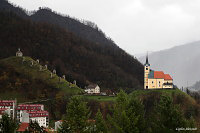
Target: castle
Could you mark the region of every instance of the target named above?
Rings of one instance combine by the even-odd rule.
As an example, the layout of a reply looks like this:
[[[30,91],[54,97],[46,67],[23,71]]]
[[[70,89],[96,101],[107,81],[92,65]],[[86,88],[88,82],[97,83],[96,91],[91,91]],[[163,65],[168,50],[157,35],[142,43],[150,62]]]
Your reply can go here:
[[[154,71],[150,69],[150,65],[148,61],[148,54],[146,57],[146,63],[144,65],[144,89],[160,89],[169,88],[173,88],[173,80],[169,74],[164,74],[164,72],[162,71]]]

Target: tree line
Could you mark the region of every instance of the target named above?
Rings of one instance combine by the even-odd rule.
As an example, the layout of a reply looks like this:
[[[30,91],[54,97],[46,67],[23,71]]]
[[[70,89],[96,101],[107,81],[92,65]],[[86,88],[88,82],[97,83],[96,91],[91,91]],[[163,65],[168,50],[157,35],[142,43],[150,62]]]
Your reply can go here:
[[[62,133],[73,132],[83,132],[89,133],[93,132],[98,133],[145,133],[149,132],[150,133],[158,133],[162,132],[165,133],[169,133],[177,132],[178,128],[185,128],[189,127],[191,128],[195,128],[195,122],[193,118],[186,119],[183,113],[178,105],[174,104],[172,98],[163,94],[158,102],[153,105],[155,106],[154,110],[149,117],[147,117],[143,103],[140,100],[133,97],[130,98],[125,92],[121,90],[117,96],[116,102],[111,109],[112,113],[107,115],[105,119],[99,109],[94,120],[95,121],[89,121],[90,117],[90,110],[87,106],[86,102],[83,101],[80,96],[75,96],[71,98],[66,110],[66,114],[63,120],[63,122],[58,132]],[[185,132],[191,132],[189,131],[182,131]]]
[[[175,104],[170,96],[162,95],[161,96],[159,101],[154,103],[155,107],[150,116],[147,116],[145,110],[144,106],[141,100],[134,97],[129,96],[122,90],[117,94],[117,98],[115,103],[110,109],[112,113],[108,114],[104,118],[99,108],[94,119],[89,118],[91,113],[90,109],[87,105],[87,102],[84,101],[81,96],[75,96],[71,97],[66,109],[66,113],[62,120],[62,124],[58,130],[59,133],[119,133],[161,133],[159,132],[168,133],[174,133],[181,128],[196,128],[196,123],[192,117],[188,118],[185,117],[179,105]],[[10,118],[4,115],[3,118],[0,122],[0,128],[1,130],[9,133],[11,130],[13,131],[17,129],[16,123]],[[37,124],[33,122],[30,125],[30,130],[37,131],[43,131],[43,129],[39,128]],[[194,131],[190,131],[184,130],[181,132],[196,132]]]

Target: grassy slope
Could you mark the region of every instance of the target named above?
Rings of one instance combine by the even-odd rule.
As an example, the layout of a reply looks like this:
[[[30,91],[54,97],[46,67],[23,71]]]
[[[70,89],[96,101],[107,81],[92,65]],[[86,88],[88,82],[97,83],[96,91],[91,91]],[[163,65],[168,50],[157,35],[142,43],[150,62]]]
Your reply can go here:
[[[29,57],[25,57],[25,60],[22,64],[22,58],[20,57],[11,57],[9,58],[8,58],[0,60],[0,66],[2,66],[10,69],[14,69],[14,71],[21,74],[26,77],[30,77],[29,78],[31,81],[36,80],[40,80],[49,85],[49,86],[57,89],[59,94],[67,94],[74,95],[82,92],[82,90],[75,85],[72,84],[67,81],[62,79],[60,83],[59,81],[59,77],[56,75],[53,76],[53,78],[50,78],[50,73],[52,73],[48,70],[44,70],[44,65],[42,71],[39,71],[39,64],[31,58]],[[25,100],[21,94],[12,91],[6,90],[7,93],[1,94],[1,98],[4,99],[17,98],[19,102],[23,102]],[[29,66],[31,65],[31,61],[35,62],[33,66]],[[0,87],[1,90],[4,87]]]
[[[101,102],[114,102],[116,99],[116,97],[110,96],[102,96],[88,95],[84,95],[83,98],[89,101],[90,100],[95,100]]]

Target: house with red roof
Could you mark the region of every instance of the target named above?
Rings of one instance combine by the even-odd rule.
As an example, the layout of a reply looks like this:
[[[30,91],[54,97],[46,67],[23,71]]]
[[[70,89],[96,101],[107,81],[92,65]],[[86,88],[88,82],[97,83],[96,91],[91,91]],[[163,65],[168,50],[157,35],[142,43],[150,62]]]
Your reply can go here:
[[[19,132],[23,132],[28,131],[29,123],[21,123],[19,126],[18,130],[16,131]]]
[[[150,69],[150,65],[148,61],[148,55],[146,58],[146,63],[144,65],[144,89],[163,89],[168,88],[172,89],[173,87],[173,81],[172,77],[168,74],[166,74],[162,71],[155,71]]]

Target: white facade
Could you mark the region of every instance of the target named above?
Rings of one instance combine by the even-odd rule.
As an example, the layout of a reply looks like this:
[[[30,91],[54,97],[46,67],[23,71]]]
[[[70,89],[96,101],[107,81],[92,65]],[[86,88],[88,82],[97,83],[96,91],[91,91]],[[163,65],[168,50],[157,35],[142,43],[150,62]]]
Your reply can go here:
[[[29,113],[28,113],[25,111],[24,110],[21,114],[20,118],[20,122],[23,123],[29,123],[30,121],[29,117]]]
[[[40,127],[48,127],[49,121],[49,115],[47,111],[32,111],[34,112],[23,111],[20,117],[20,122],[23,123],[30,123],[32,120],[32,122],[36,122],[38,123]]]
[[[29,121],[34,121],[32,122],[36,121],[39,125],[40,127],[44,126],[42,127],[47,127],[48,123],[47,125],[47,118],[45,117],[34,117],[29,119],[31,120]]]
[[[100,94],[100,87],[97,85],[89,85],[85,90],[86,93],[91,94]]]
[[[16,100],[0,100],[0,109],[8,109],[6,112],[8,115],[14,119],[15,117],[15,112],[16,104]]]
[[[20,104],[19,106],[18,104],[16,111],[17,109],[17,119],[20,120],[21,123],[21,119],[19,118],[21,118],[24,111],[44,111],[44,105],[40,104]]]
[[[44,105],[40,104],[20,104],[22,105],[18,105],[17,110],[17,120],[18,118],[19,122],[24,123],[30,123],[32,121],[34,122],[35,121],[39,124],[40,128],[41,126],[46,127],[48,127],[49,123],[49,113],[46,111],[44,111]]]

